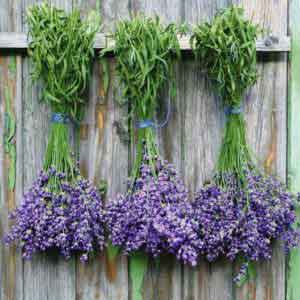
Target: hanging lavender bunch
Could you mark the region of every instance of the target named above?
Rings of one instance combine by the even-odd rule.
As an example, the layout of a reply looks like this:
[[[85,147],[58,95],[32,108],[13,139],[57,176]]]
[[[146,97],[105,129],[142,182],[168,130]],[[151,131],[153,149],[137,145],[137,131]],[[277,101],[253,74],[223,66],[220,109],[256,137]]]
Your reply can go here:
[[[267,259],[271,259],[273,240],[282,240],[286,251],[299,245],[299,230],[294,228],[296,221],[295,207],[296,203],[296,197],[287,191],[286,187],[275,178],[261,172],[254,164],[246,139],[246,128],[241,106],[243,97],[247,89],[255,83],[257,78],[256,59],[256,39],[260,29],[244,18],[243,9],[232,6],[219,12],[215,17],[211,24],[207,23],[197,26],[194,30],[191,40],[196,56],[207,71],[215,86],[221,96],[225,107],[226,121],[225,132],[216,168],[216,173],[211,184],[201,189],[196,195],[193,205],[195,212],[195,218],[200,225],[199,230],[200,237],[203,242],[201,253],[211,262],[221,256],[225,256],[231,260],[241,257],[246,261],[236,279],[238,281],[246,274],[249,262]]]
[[[43,168],[38,178],[24,195],[22,203],[11,215],[13,222],[12,228],[5,238],[7,244],[17,243],[21,247],[24,258],[31,258],[34,253],[46,251],[53,248],[58,249],[64,257],[68,258],[74,253],[81,253],[81,261],[86,261],[90,253],[103,248],[104,244],[104,233],[102,201],[95,188],[86,180],[82,178],[76,165],[69,140],[70,135],[69,130],[71,119],[78,123],[82,117],[85,103],[81,97],[86,88],[90,72],[90,64],[93,57],[93,46],[95,33],[98,29],[98,20],[93,14],[85,21],[81,20],[79,11],[73,11],[69,16],[62,10],[52,7],[47,4],[43,4],[29,9],[27,17],[31,39],[29,54],[34,62],[33,79],[43,79],[44,87],[42,100],[50,105],[52,112],[50,132]]]
[[[232,261],[241,256],[253,261],[271,258],[273,240],[283,240],[286,252],[299,244],[299,233],[291,226],[296,222],[295,205],[295,196],[288,192],[285,186],[275,178],[270,176],[265,176],[251,172],[247,172],[245,178],[248,185],[243,189],[237,189],[236,177],[230,175],[226,180],[226,190],[219,185],[213,183],[199,190],[196,195],[193,205],[195,213],[195,217],[199,222],[201,228],[199,232],[203,245],[201,252],[209,261],[214,261],[220,256],[224,255]]]
[[[197,227],[189,216],[193,213],[188,202],[188,195],[183,183],[174,167],[160,157],[155,140],[155,129],[156,125],[153,121],[158,104],[159,92],[170,79],[173,87],[172,66],[172,59],[180,56],[180,51],[177,36],[178,29],[172,24],[166,27],[161,24],[158,18],[154,19],[138,17],[130,21],[123,21],[119,23],[115,34],[116,45],[113,50],[117,59],[116,67],[124,97],[129,102],[132,133],[137,129],[136,148],[136,155],[127,193],[119,196],[108,204],[106,212],[106,219],[110,239],[113,245],[121,247],[125,254],[131,254],[141,250],[152,256],[156,257],[163,253],[172,253],[185,262],[195,265],[197,257]]]
[[[197,245],[198,241],[196,231],[197,227],[192,218],[192,208],[188,201],[188,197],[186,189],[173,166],[158,158],[154,160],[155,175],[153,175],[153,171],[149,164],[149,159],[145,156],[141,165],[139,177],[136,179],[132,188],[127,194],[118,196],[116,200],[111,202],[107,207],[106,220],[109,231],[112,244],[123,248],[124,253],[129,254],[141,249],[147,253],[155,257],[167,252],[175,254],[177,258],[192,265],[196,265],[197,255]]]
[[[104,243],[103,209],[101,199],[95,187],[88,181],[81,177],[78,170],[76,168],[76,180],[71,183],[67,180],[65,174],[59,173],[54,169],[50,169],[47,171],[42,171],[29,190],[25,193],[22,204],[13,212],[10,214],[10,218],[15,222],[10,232],[6,237],[6,242],[9,244],[20,240],[24,258],[30,259],[34,253],[41,252],[54,248],[59,249],[61,253],[65,258],[69,258],[72,253],[81,253],[80,259],[85,262],[88,258],[88,254],[103,247]],[[60,192],[49,190],[49,182],[50,178],[56,178],[60,185]]]

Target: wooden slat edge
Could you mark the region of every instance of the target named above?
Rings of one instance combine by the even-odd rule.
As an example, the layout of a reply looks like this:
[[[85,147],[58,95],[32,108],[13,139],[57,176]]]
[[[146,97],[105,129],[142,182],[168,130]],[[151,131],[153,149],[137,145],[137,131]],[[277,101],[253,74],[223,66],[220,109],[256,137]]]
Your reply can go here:
[[[290,55],[289,74],[290,72],[289,83],[288,128],[288,176],[290,188],[294,192],[300,192],[300,133],[299,129],[300,121],[300,62],[300,28],[299,24],[300,10],[300,0],[292,0],[290,6],[290,29],[292,40],[291,47],[292,51]],[[296,300],[300,299],[300,249],[296,249],[291,252],[289,257],[287,273],[287,291],[286,300]]]
[[[289,52],[291,48],[291,44],[290,37],[286,36],[278,38],[276,37],[270,36],[262,39],[258,39],[256,43],[257,47],[257,51],[262,52]],[[0,49],[26,49],[28,46],[28,42],[26,34],[22,33],[12,32],[0,32]],[[96,35],[94,49],[99,50],[105,48],[114,46],[114,41],[105,34],[100,33]],[[189,36],[183,36],[179,38],[180,46],[181,50],[189,51],[191,48],[189,41]]]

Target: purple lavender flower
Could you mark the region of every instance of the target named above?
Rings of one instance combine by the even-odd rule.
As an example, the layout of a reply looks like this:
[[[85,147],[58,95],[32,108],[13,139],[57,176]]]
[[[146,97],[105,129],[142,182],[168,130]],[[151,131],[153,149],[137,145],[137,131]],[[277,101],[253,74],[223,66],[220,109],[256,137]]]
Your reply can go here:
[[[102,201],[96,190],[89,181],[85,180],[78,173],[75,181],[71,183],[65,180],[65,174],[57,173],[53,168],[47,172],[42,171],[30,189],[25,193],[22,204],[14,211],[9,216],[14,222],[10,231],[5,237],[6,244],[19,243],[24,257],[30,259],[35,252],[43,252],[53,248],[58,249],[65,258],[69,258],[73,253],[81,253],[80,261],[87,261],[89,254],[96,250],[102,250],[104,246],[104,235],[103,212]],[[59,181],[60,187],[60,192],[49,190],[48,183],[50,179],[55,177]]]
[[[179,177],[174,167],[166,162],[162,162],[160,158],[155,160],[155,176],[145,157],[140,168],[140,176],[135,180],[132,191],[124,195],[120,195],[113,201],[108,204],[105,218],[109,232],[109,236],[113,245],[121,247],[126,254],[141,250],[155,257],[166,252],[174,254],[181,260],[194,266],[197,262],[199,242],[197,232],[198,225],[193,219],[192,207],[188,201],[188,195],[185,187],[182,181]]]
[[[200,226],[198,231],[200,240],[202,240],[203,245],[200,251],[209,261],[213,261],[221,256],[225,256],[232,261],[241,256],[250,261],[256,261],[266,259],[270,259],[272,254],[272,244],[274,240],[280,240],[284,242],[284,247],[286,251],[300,245],[300,230],[294,227],[296,221],[295,202],[295,197],[286,190],[285,186],[275,178],[270,176],[263,176],[251,171],[246,172],[246,187],[242,189],[238,187],[237,183],[234,176],[228,175],[227,180],[227,188],[224,189],[215,184],[211,184],[201,189],[196,195],[193,205],[196,220]]]

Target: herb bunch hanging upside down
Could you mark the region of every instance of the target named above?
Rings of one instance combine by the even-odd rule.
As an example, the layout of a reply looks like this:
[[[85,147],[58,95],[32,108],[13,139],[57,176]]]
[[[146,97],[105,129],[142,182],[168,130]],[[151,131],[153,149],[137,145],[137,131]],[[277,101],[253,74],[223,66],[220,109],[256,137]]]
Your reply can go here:
[[[116,44],[113,50],[116,57],[116,68],[123,94],[123,98],[129,102],[132,137],[131,141],[136,143],[136,153],[131,178],[129,179],[128,190],[125,194],[118,196],[108,204],[106,211],[106,219],[110,239],[113,245],[121,248],[125,254],[133,254],[138,251],[142,251],[151,256],[157,257],[163,253],[172,253],[180,260],[195,266],[197,262],[197,236],[194,225],[190,216],[192,212],[186,189],[175,168],[167,162],[160,156],[156,142],[155,128],[160,126],[154,122],[156,110],[159,106],[161,89],[170,81],[172,90],[174,91],[173,68],[173,60],[179,57],[180,49],[177,37],[178,29],[174,24],[163,26],[158,18],[153,19],[140,16],[132,20],[120,22],[114,35]],[[137,139],[133,137],[137,132]]]
[[[256,51],[256,39],[260,29],[244,18],[243,9],[233,6],[219,12],[215,17],[212,22],[197,26],[194,30],[191,41],[197,59],[206,70],[223,102],[226,116],[225,131],[216,167],[216,173],[211,183],[198,191],[193,202],[193,206],[195,213],[195,221],[200,224],[198,231],[199,237],[203,242],[201,253],[211,262],[221,256],[225,256],[231,260],[243,258],[245,262],[236,280],[239,281],[247,277],[247,268],[252,262],[271,258],[274,240],[283,240],[286,252],[294,247],[299,246],[300,236],[297,224],[295,208],[297,204],[297,197],[289,192],[279,180],[266,174],[255,165],[246,137],[246,127],[242,109],[243,98],[246,92],[257,80]]]
[[[57,249],[64,257],[69,258],[72,254],[79,253],[82,261],[86,261],[91,253],[104,249],[104,232],[102,200],[95,187],[81,176],[77,165],[74,160],[73,151],[69,141],[70,137],[69,127],[73,121],[77,123],[81,120],[86,103],[82,98],[90,75],[91,63],[94,53],[93,47],[95,35],[99,28],[99,20],[94,13],[85,20],[81,20],[79,11],[74,11],[70,14],[47,4],[32,6],[28,11],[27,18],[31,40],[29,48],[29,54],[33,62],[33,79],[41,79],[43,83],[43,94],[42,101],[50,106],[52,112],[50,132],[43,168],[37,179],[24,195],[22,203],[11,215],[13,222],[12,228],[5,238],[7,244],[17,243],[21,247],[24,258],[31,258],[34,253]]]

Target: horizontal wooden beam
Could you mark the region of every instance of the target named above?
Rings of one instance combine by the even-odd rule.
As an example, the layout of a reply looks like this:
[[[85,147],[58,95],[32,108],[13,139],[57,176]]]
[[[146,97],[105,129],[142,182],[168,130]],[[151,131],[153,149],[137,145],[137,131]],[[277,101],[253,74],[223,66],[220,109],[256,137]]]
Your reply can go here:
[[[258,39],[256,43],[258,53],[259,52],[289,52],[291,48],[290,37],[286,36],[280,37],[269,36],[262,39]],[[26,34],[22,33],[10,32],[0,32],[0,49],[26,49],[28,46],[28,40]],[[104,34],[98,34],[96,35],[94,48],[98,50],[109,47],[113,47],[115,41]],[[191,48],[189,40],[189,36],[183,36],[179,38],[179,40],[181,49],[187,51],[191,50]]]

